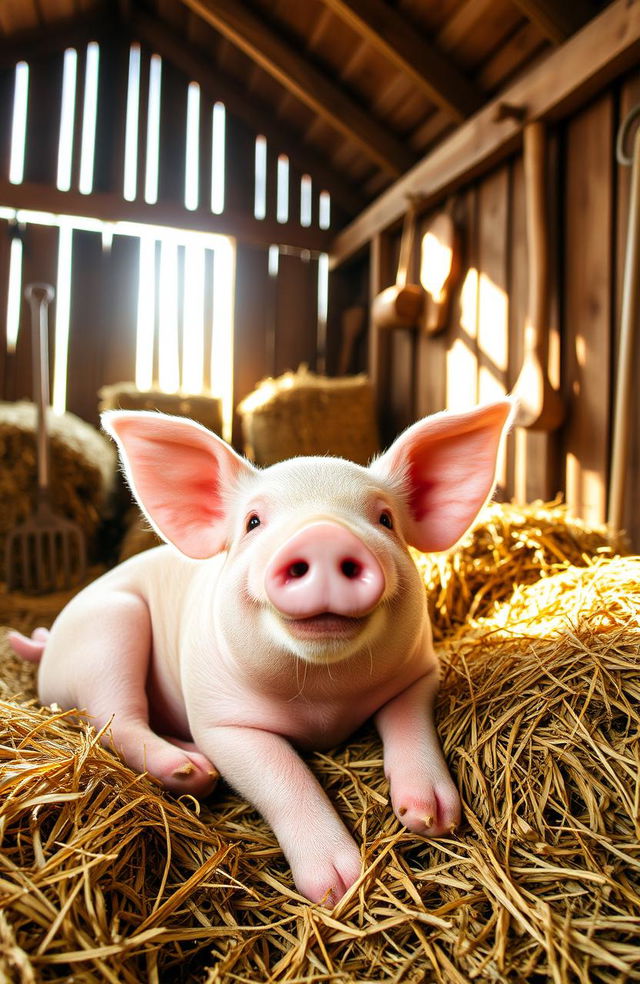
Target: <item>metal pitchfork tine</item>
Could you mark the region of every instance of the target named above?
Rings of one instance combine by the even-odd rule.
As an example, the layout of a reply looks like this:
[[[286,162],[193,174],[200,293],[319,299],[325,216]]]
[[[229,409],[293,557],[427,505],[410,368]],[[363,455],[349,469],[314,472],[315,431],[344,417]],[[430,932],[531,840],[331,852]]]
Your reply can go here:
[[[21,589],[26,593],[35,594],[72,587],[82,579],[86,569],[86,550],[83,532],[77,524],[53,512],[50,497],[50,450],[46,414],[49,402],[48,307],[54,296],[54,287],[44,283],[32,283],[25,288],[25,297],[30,304],[32,328],[32,356],[34,399],[37,404],[37,465],[38,483],[35,513],[8,534],[6,542],[6,581],[9,590]]]

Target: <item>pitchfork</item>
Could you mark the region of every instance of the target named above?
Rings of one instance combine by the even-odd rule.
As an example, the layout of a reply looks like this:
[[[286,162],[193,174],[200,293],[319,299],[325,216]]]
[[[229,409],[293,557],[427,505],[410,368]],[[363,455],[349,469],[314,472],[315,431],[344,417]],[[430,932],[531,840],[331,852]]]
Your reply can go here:
[[[6,542],[6,579],[9,590],[22,589],[25,593],[35,594],[68,588],[82,580],[86,567],[86,552],[83,532],[77,524],[53,512],[50,497],[50,453],[46,414],[49,402],[48,307],[54,296],[54,288],[47,284],[34,283],[26,287],[25,296],[30,305],[32,326],[32,355],[34,398],[37,404],[37,465],[38,483],[35,513],[9,533]]]

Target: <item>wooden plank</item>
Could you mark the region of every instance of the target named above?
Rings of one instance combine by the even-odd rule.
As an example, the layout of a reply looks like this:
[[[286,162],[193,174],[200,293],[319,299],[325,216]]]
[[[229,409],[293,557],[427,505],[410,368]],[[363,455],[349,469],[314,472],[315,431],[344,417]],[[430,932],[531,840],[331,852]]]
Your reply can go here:
[[[183,44],[173,31],[166,28],[159,20],[137,8],[132,13],[130,25],[132,34],[200,84],[201,88],[213,101],[220,100],[225,103],[229,115],[234,114],[256,133],[262,133],[282,152],[287,153],[297,166],[311,173],[315,181],[328,190],[350,216],[365,206],[366,199],[359,188],[344,179],[320,156],[304,145],[299,135],[275,119],[273,109],[253,94],[249,94],[231,78],[212,67],[210,59]]]
[[[27,209],[83,217],[89,216],[109,222],[126,221],[232,236],[246,243],[265,245],[276,243],[321,252],[327,251],[331,236],[331,232],[314,228],[302,228],[298,222],[280,223],[269,220],[259,221],[248,215],[227,211],[218,216],[205,209],[189,212],[179,203],[167,201],[152,205],[140,201],[126,202],[118,193],[94,192],[89,199],[77,192],[62,192],[44,185],[28,183],[13,185],[6,180],[0,180],[0,205],[15,209]]]
[[[502,167],[487,178],[478,188],[478,312],[477,331],[478,377],[477,397],[479,403],[488,403],[504,396],[507,387],[508,351],[508,311],[509,305],[507,273],[508,269],[508,168]],[[507,468],[504,453],[497,467],[498,494],[507,499],[511,491],[507,486]]]
[[[31,63],[29,73],[29,91],[26,136],[25,170],[24,175],[26,181],[56,184],[59,131],[60,104],[62,81],[62,54],[58,53]]]
[[[476,401],[477,393],[478,365],[477,340],[478,330],[479,274],[478,241],[478,195],[476,187],[471,187],[464,194],[459,207],[459,219],[464,239],[464,268],[462,272],[458,294],[452,303],[453,318],[447,337],[448,347],[445,370],[446,395],[444,404],[448,409],[459,410],[467,409]]]
[[[239,244],[236,256],[236,268],[234,362],[234,404],[236,405],[253,390],[259,380],[273,373],[273,367],[267,352],[268,333],[266,329],[269,319],[275,317],[274,306],[275,299],[272,282],[268,275],[267,250]],[[242,448],[242,441],[240,421],[237,416],[234,422],[234,445]]]
[[[388,236],[380,234],[373,238],[371,245],[369,285],[368,371],[374,390],[376,409],[379,431],[383,444],[387,444],[393,438],[394,430],[387,411],[389,395],[390,365],[390,334],[379,330],[371,318],[371,312],[374,299],[379,293],[393,282],[393,275],[391,271],[391,244]]]
[[[479,108],[481,101],[480,94],[472,84],[440,50],[417,32],[415,26],[381,0],[324,0],[325,4],[357,31],[359,35],[387,58],[402,72],[411,79],[412,84],[430,100],[443,108],[458,121],[463,119]]]
[[[526,119],[558,119],[582,105],[597,91],[637,61],[640,54],[640,4],[627,5],[626,0],[617,0],[563,46],[543,60],[459,128],[335,237],[331,247],[331,268],[335,267],[365,247],[377,232],[395,226],[404,213],[408,196],[422,195],[425,211],[450,193],[511,154],[521,142],[521,122],[510,118],[497,119],[499,108],[504,103],[526,109]]]
[[[6,396],[9,400],[34,399],[32,378],[31,345],[31,336],[32,332],[29,307],[24,298],[24,288],[31,282],[46,282],[56,285],[57,249],[57,230],[45,227],[28,226],[24,231],[23,238],[24,243],[19,334],[15,354],[9,357]],[[52,368],[54,351],[53,338],[55,324],[56,310],[55,301],[51,309],[49,322],[50,332],[50,364]]]
[[[596,12],[596,6],[588,0],[574,0],[570,2],[558,3],[553,0],[514,0],[515,4],[530,21],[536,25],[542,34],[555,44],[561,44],[585,24]]]
[[[109,327],[105,305],[106,281],[104,275],[104,259],[101,236],[95,233],[76,231],[73,236],[73,253],[71,293],[67,402],[67,409],[94,425],[98,422],[97,392],[104,379],[104,362],[109,346]]]
[[[565,379],[568,416],[565,432],[567,501],[573,513],[590,522],[603,522],[606,514],[606,484],[609,451],[612,275],[613,100],[607,95],[575,117],[567,128],[566,140],[565,213],[565,282],[564,311]]]
[[[447,354],[449,343],[449,330],[433,335],[427,334],[421,324],[416,335],[416,372],[415,395],[413,412],[416,419],[446,408],[447,402]],[[422,242],[427,223],[433,219],[435,215],[430,215],[422,222],[417,224],[417,232],[414,253],[412,282],[419,283]]]
[[[109,252],[96,261],[101,268],[101,318],[105,333],[102,363],[98,385],[102,385],[135,380],[135,372],[138,286],[139,242],[132,237],[115,236]],[[98,341],[96,326],[95,336],[93,328],[87,333]]]
[[[275,371],[277,375],[288,370],[295,371],[301,363],[305,363],[313,370],[316,366],[317,336],[317,276],[318,268],[317,261],[309,259],[306,262],[298,256],[281,254],[279,260],[279,268],[277,278],[277,298],[276,305],[277,317],[275,331]]]
[[[509,296],[509,346],[508,389],[512,388],[519,374],[524,354],[524,336],[528,310],[529,262],[527,247],[526,208],[523,165],[522,157],[513,162],[511,170],[509,247],[510,257]],[[523,504],[537,499],[550,500],[557,493],[556,449],[559,433],[549,434],[517,428],[508,436],[507,451],[513,495],[516,501]],[[550,327],[557,329],[557,303]],[[557,272],[558,267],[551,255],[549,269]],[[558,286],[555,282],[551,287],[556,298]],[[554,239],[553,230],[549,237],[550,249]],[[557,234],[557,221],[554,228]]]
[[[171,63],[163,62],[160,119],[160,146],[158,184],[158,201],[168,206],[176,206],[184,208],[186,127],[187,111],[188,77]]]
[[[123,191],[125,132],[128,77],[129,45],[125,39],[116,39],[108,43],[100,44],[100,52],[94,171],[94,190],[98,192],[114,192],[122,197]]]
[[[225,203],[224,213],[254,216],[255,171],[255,142],[256,136],[242,120],[234,115],[226,113]]]
[[[393,176],[401,175],[415,162],[415,158],[403,142],[390,134],[388,129],[378,122],[340,87],[245,6],[229,0],[181,0],[195,13],[230,40],[299,99],[310,107],[349,139],[357,142],[368,157]]]

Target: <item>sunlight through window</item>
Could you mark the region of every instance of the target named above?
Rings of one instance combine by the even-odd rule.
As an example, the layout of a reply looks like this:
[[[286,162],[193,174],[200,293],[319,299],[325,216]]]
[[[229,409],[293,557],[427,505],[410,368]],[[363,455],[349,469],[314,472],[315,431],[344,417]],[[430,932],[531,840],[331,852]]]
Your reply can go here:
[[[22,239],[17,236],[11,239],[9,266],[9,273],[6,322],[7,342],[7,349],[9,353],[15,352],[19,330],[22,295],[22,271],[23,249]]]
[[[73,143],[77,80],[77,51],[73,48],[69,48],[64,52],[60,124],[57,169],[57,188],[62,191],[69,191],[71,187],[73,152]]]
[[[136,197],[137,187],[138,137],[140,86],[141,54],[139,44],[132,44],[130,50],[126,114],[125,147],[124,184],[123,192],[125,200],[134,201]]]
[[[267,142],[264,136],[260,135],[256,137],[255,146],[255,166],[254,170],[255,178],[254,201],[254,217],[259,220],[265,219],[266,215],[267,169]]]
[[[87,45],[86,54],[85,83],[84,96],[80,167],[79,190],[82,194],[90,194],[93,189],[98,91],[99,67],[99,45],[95,42],[91,42]]]
[[[146,203],[153,204],[157,203],[158,190],[159,148],[162,64],[161,57],[155,54],[151,56],[149,72],[149,85],[147,119],[145,182],[144,198]]]
[[[193,81],[188,88],[185,177],[185,183],[184,204],[187,209],[193,211],[197,209],[199,201],[199,146],[200,102],[200,86]]]
[[[26,129],[28,106],[29,64],[23,61],[17,64],[15,68],[15,78],[10,156],[9,179],[12,184],[22,184],[24,177],[25,156],[26,144]]]
[[[215,214],[222,214],[224,210],[225,194],[226,166],[225,159],[226,147],[226,112],[224,104],[220,102],[216,102],[213,107],[212,114],[212,164],[211,187],[211,211]]]

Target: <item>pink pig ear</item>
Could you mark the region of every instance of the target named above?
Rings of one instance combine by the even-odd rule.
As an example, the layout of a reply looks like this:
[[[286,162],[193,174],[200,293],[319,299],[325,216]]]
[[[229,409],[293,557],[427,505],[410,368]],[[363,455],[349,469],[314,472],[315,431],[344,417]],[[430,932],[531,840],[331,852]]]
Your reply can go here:
[[[101,416],[103,427],[116,441],[127,478],[133,493],[156,532],[187,556],[196,559],[211,557],[225,547],[229,534],[226,495],[242,474],[254,472],[253,467],[238,455],[222,440],[202,426],[190,420],[157,413],[141,411],[109,411]]]
[[[443,412],[424,419],[409,427],[371,467],[374,473],[403,480],[408,494],[409,514],[408,542],[423,552],[444,550],[454,545],[469,527],[493,491],[498,450],[512,409],[512,401],[505,399],[498,402],[460,413]]]

